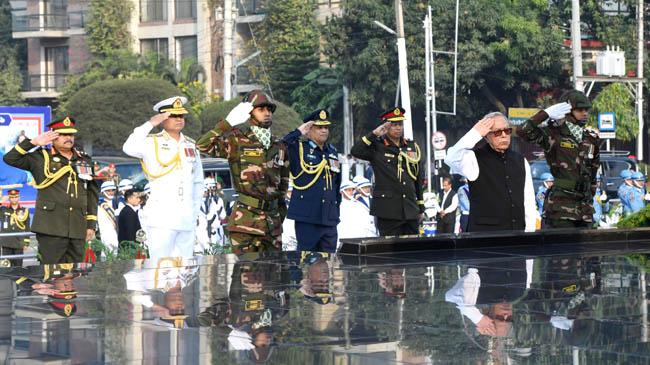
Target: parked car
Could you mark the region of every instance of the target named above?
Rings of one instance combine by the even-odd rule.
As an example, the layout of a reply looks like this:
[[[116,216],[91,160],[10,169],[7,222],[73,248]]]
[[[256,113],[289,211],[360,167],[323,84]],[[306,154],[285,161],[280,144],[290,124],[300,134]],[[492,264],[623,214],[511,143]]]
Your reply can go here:
[[[618,198],[617,192],[619,185],[623,182],[620,176],[620,172],[626,169],[637,171],[637,166],[636,161],[628,157],[629,152],[619,151],[601,151],[600,157],[601,169],[601,175],[606,192],[610,199]],[[551,172],[542,153],[537,159],[530,162],[531,173],[533,180],[535,192],[542,183],[541,175],[546,172]]]
[[[121,179],[127,178],[133,181],[135,188],[143,189],[148,181],[144,174],[139,160],[134,158],[115,156],[100,156],[92,158],[99,164],[100,168],[106,167],[111,163],[115,164],[116,170]],[[236,193],[234,190],[228,162],[224,159],[220,158],[202,157],[202,164],[205,178],[209,176],[215,178],[219,177],[223,182],[222,189],[225,196],[226,203],[230,202],[236,199]]]
[[[232,182],[229,165],[227,160],[222,158],[202,157],[202,163],[204,176],[208,177],[208,176],[212,177],[216,180],[218,176],[223,181],[222,188],[225,198],[226,204],[237,199],[237,194],[234,189]]]

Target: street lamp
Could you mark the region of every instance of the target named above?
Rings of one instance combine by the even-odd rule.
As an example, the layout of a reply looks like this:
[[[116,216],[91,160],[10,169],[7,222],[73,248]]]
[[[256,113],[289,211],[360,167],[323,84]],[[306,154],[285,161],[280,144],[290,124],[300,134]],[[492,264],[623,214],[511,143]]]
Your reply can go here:
[[[397,33],[393,30],[381,22],[380,21],[374,20],[373,22],[378,26],[380,27],[389,33],[395,35],[397,35]]]

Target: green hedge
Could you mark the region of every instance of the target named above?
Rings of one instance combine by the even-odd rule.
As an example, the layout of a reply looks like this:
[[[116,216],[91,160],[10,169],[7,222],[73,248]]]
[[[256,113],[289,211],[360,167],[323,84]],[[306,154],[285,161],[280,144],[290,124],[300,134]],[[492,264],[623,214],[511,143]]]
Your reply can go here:
[[[631,215],[624,218],[618,222],[617,227],[620,228],[650,227],[650,205],[648,205],[641,210]]]
[[[278,102],[278,106],[273,116],[273,123],[272,128],[273,134],[282,137],[286,134],[300,125],[302,120],[295,110],[286,105]],[[227,115],[240,101],[239,99],[232,99],[234,100],[217,102],[211,104],[204,109],[199,118],[203,126],[202,133],[206,133],[213,128],[217,122],[225,118]]]

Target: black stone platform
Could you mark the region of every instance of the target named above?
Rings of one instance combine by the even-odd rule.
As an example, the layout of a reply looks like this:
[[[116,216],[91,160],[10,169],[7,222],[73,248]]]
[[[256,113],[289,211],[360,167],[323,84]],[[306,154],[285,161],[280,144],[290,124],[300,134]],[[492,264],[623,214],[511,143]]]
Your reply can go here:
[[[342,253],[358,255],[379,254],[399,252],[442,250],[477,248],[517,246],[543,246],[561,244],[601,243],[605,242],[623,244],[641,242],[650,242],[650,228],[636,228],[634,229],[610,229],[606,230],[582,229],[555,229],[536,232],[496,232],[452,234],[443,234],[433,237],[408,236],[400,237],[384,237],[365,239],[344,239],[339,250]]]
[[[414,364],[650,364],[648,309],[650,250],[648,230],[623,231],[559,232],[544,234],[424,239],[400,238],[390,246],[388,241],[367,242],[352,247],[348,242],[337,255],[296,252],[198,257],[192,259],[170,258],[157,262],[116,262],[0,269],[0,363],[11,364],[310,364],[337,365]],[[475,295],[460,295],[452,289],[464,275],[474,280]],[[471,313],[486,317],[487,326],[476,326]],[[364,255],[347,253],[353,247]]]

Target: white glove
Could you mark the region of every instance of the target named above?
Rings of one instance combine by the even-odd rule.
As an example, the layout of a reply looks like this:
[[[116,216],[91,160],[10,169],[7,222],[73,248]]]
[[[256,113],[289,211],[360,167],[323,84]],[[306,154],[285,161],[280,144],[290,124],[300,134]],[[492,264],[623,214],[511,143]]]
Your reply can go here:
[[[252,103],[248,102],[241,102],[234,108],[230,112],[226,117],[226,121],[232,126],[240,125],[246,122],[250,117],[250,112],[254,109]]]
[[[553,105],[549,107],[544,110],[549,116],[549,118],[554,120],[558,120],[564,119],[565,115],[571,112],[572,107],[570,103],[564,102]]]
[[[606,193],[607,192],[603,192],[600,196],[600,201],[603,202],[603,203],[607,201],[608,197]]]
[[[232,347],[236,350],[250,350],[256,347],[252,343],[252,338],[248,333],[239,330],[233,329],[228,336],[228,341]]]
[[[650,193],[646,193],[644,198],[646,201],[650,201]]]

